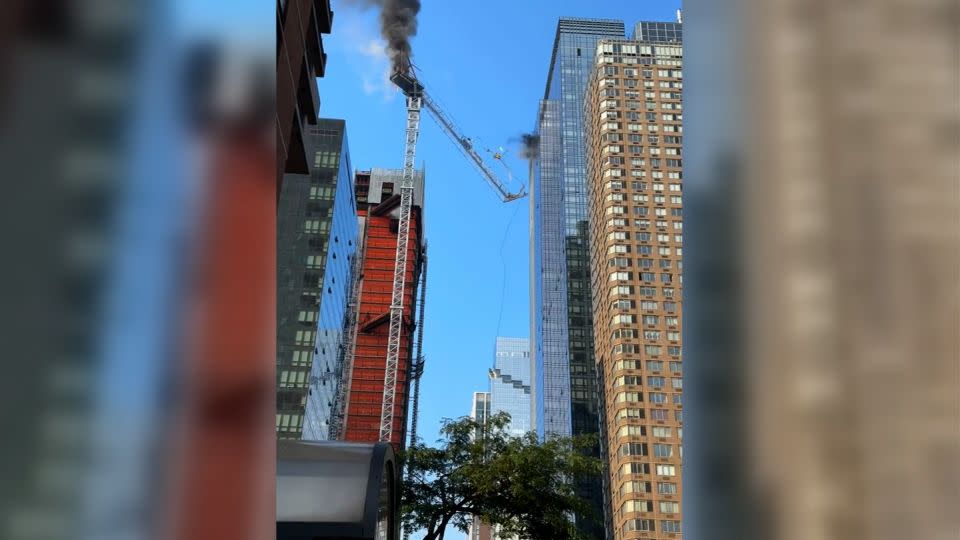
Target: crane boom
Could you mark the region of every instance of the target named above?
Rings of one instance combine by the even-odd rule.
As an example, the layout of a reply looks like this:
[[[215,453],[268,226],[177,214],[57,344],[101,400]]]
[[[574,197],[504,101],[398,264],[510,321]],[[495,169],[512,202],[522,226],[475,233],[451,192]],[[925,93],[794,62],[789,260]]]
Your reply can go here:
[[[465,157],[469,159],[491,186],[495,188],[504,202],[508,202],[527,196],[523,189],[516,193],[510,193],[497,176],[484,161],[474,148],[471,140],[463,135],[452,120],[437,104],[429,95],[422,92],[423,103],[441,128]]]

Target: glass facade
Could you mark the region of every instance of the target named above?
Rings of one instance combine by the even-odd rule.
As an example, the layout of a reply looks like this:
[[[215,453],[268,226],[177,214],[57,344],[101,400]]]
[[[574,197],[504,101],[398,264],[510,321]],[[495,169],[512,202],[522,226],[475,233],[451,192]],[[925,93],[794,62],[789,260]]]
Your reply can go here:
[[[682,43],[682,24],[677,22],[664,22],[642,21],[635,24],[633,40],[647,42],[678,43]]]
[[[531,431],[530,410],[530,343],[528,338],[519,338],[497,337],[496,341],[494,366],[490,371],[490,404],[491,414],[505,412],[511,415],[509,430],[512,435],[519,436]]]
[[[332,404],[339,375],[338,354],[341,345],[352,259],[355,253],[358,227],[347,138],[344,121],[319,119],[316,127],[309,129],[309,139],[314,157],[310,175],[285,175],[277,217],[277,290],[276,429],[279,438],[326,440]]]
[[[540,162],[534,177],[532,220],[534,252],[531,265],[534,305],[531,315],[534,344],[532,362],[535,375],[533,415],[537,431],[541,436],[595,433],[599,431],[598,387],[593,348],[587,216],[586,153],[584,129],[584,99],[587,83],[593,68],[597,42],[602,39],[625,38],[625,26],[623,21],[563,18],[558,24],[544,98],[539,107],[536,130],[540,138]],[[593,502],[597,521],[576,516],[578,527],[592,537],[602,537],[602,490],[599,475],[595,480],[578,486],[580,494]]]

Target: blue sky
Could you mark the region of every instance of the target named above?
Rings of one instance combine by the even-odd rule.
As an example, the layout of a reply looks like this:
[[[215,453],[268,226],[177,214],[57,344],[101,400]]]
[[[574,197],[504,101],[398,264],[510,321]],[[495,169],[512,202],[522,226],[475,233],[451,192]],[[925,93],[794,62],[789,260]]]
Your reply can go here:
[[[472,392],[488,389],[487,370],[492,364],[494,339],[498,335],[528,337],[528,199],[504,204],[424,112],[416,162],[427,167],[426,231],[430,249],[425,330],[426,369],[421,389],[420,435],[428,442],[435,440],[441,419],[468,414]],[[417,35],[413,40],[414,62],[421,70],[429,93],[445,107],[466,134],[492,148],[502,145],[515,154],[517,136],[533,128],[538,101],[542,97],[558,17],[567,16],[624,19],[629,30],[637,20],[674,20],[679,1],[663,0],[558,1],[554,0],[477,2],[424,0]],[[356,168],[387,167],[398,168],[402,165],[405,101],[385,79],[387,63],[383,56],[375,10],[359,11],[353,2],[333,1],[334,21],[332,34],[323,37],[328,59],[326,75],[320,80],[321,116],[346,119],[352,161]],[[526,183],[526,165],[517,159],[510,164],[517,179]]]

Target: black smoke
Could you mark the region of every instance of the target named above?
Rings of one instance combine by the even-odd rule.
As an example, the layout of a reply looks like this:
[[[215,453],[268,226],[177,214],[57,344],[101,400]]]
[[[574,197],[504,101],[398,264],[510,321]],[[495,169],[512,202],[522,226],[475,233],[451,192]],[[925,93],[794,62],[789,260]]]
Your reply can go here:
[[[392,71],[408,72],[410,65],[410,58],[412,54],[410,39],[416,34],[418,25],[417,16],[421,8],[421,0],[352,0],[353,3],[358,3],[364,6],[374,5],[380,7],[380,18],[381,34],[386,42],[386,51],[392,66]]]
[[[521,148],[521,156],[525,159],[533,161],[539,158],[539,147],[540,137],[536,134],[524,134],[520,136]]]

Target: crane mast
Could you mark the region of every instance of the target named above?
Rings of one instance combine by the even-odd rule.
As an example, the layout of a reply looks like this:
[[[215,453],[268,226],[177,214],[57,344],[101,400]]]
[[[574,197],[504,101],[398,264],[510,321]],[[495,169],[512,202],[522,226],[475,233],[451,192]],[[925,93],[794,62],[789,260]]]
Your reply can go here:
[[[522,189],[517,193],[511,194],[475,150],[470,139],[462,135],[456,125],[424,91],[423,86],[416,78],[408,59],[402,59],[399,68],[391,77],[391,81],[400,88],[406,97],[407,110],[406,133],[402,179],[399,187],[400,199],[397,244],[390,310],[389,328],[379,440],[388,443],[392,435],[403,321],[403,298],[408,256],[409,230],[414,184],[414,173],[416,146],[419,135],[421,109],[424,104],[445,133],[477,168],[481,174],[497,191],[503,201],[507,202],[527,196]],[[419,345],[413,373],[418,380],[423,368],[423,358]],[[416,422],[414,418],[412,428],[415,435]],[[419,391],[418,383],[415,387],[415,395]],[[418,404],[414,402],[414,416]]]
[[[408,255],[409,235],[409,224],[413,197],[416,144],[418,139],[422,98],[422,87],[415,80],[403,90],[407,97],[407,116],[403,171],[399,188],[400,198],[397,244],[390,310],[389,327],[379,441],[389,442],[393,431],[393,420],[401,341],[401,330],[403,319],[403,297]]]

